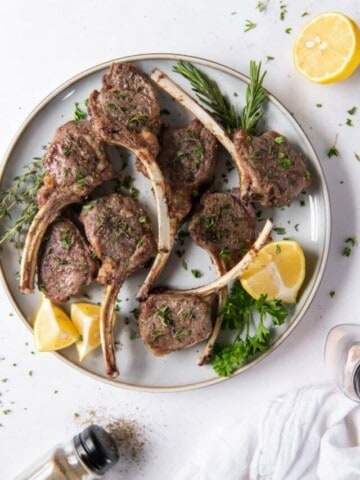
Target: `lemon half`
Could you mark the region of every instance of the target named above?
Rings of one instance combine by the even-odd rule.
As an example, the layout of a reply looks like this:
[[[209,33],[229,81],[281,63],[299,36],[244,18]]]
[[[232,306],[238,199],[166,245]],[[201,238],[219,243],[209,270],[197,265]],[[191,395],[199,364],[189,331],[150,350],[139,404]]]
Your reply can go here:
[[[325,84],[334,82],[348,78],[356,69],[360,64],[360,30],[358,25],[350,18],[339,12],[329,12],[318,15],[306,24],[300,33],[295,43],[293,52],[295,64],[298,70],[308,79],[321,84]]]
[[[258,299],[261,294],[266,294],[269,300],[276,298],[286,303],[296,303],[297,294],[303,283],[305,276],[305,257],[301,246],[295,241],[287,240],[271,242],[261,249],[240,278],[242,286],[253,298]]]

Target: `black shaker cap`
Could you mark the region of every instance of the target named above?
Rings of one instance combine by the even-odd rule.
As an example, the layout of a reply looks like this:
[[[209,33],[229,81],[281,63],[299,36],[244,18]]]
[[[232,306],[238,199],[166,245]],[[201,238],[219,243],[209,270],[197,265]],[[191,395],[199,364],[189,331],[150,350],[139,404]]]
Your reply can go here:
[[[91,472],[100,475],[104,474],[117,463],[119,459],[119,455],[117,447],[111,435],[99,425],[91,425],[73,438],[74,446],[77,453],[80,459]]]

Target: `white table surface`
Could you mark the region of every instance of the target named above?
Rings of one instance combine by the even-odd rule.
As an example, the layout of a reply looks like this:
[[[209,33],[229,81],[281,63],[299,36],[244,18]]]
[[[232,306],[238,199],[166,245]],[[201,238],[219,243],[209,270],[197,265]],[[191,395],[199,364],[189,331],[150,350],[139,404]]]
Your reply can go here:
[[[309,0],[301,2],[289,1],[285,21],[280,21],[280,1],[270,0],[265,14],[256,11],[257,0],[138,1],[108,0],[3,0],[0,4],[0,56],[1,60],[0,131],[0,153],[1,157],[21,123],[42,98],[71,76],[100,62],[131,54],[155,52],[185,53],[211,59],[247,73],[250,59],[265,60],[268,54],[276,59],[267,63],[266,87],[284,103],[302,125],[316,149],[325,173],[331,198],[333,228],[329,260],[322,283],[310,308],[298,327],[286,341],[264,361],[237,377],[211,387],[180,393],[143,393],[116,388],[96,381],[68,367],[50,354],[32,354],[33,342],[31,334],[15,315],[2,287],[0,291],[0,379],[6,378],[8,382],[0,384],[0,476],[2,480],[10,479],[55,443],[68,438],[79,430],[73,414],[89,409],[107,411],[119,417],[137,422],[145,431],[145,445],[139,463],[123,459],[123,479],[170,479],[192,453],[194,445],[212,429],[233,414],[241,412],[255,421],[264,405],[274,395],[305,384],[328,381],[323,362],[323,347],[327,332],[334,324],[359,321],[359,247],[355,248],[350,259],[342,255],[345,238],[359,234],[360,164],[353,152],[360,152],[360,69],[347,81],[329,86],[313,85],[296,72],[292,59],[292,45],[298,31],[308,18],[300,15],[307,10],[311,15],[330,10],[343,11],[360,22],[360,3],[356,0]],[[326,154],[337,132],[340,156],[329,159]],[[358,108],[353,127],[346,126],[347,110],[354,106]],[[247,18],[258,24],[254,30],[244,33]],[[337,293],[332,299],[328,293],[333,290]],[[293,28],[289,35],[285,31],[287,27]],[[12,410],[4,416],[3,410]]]

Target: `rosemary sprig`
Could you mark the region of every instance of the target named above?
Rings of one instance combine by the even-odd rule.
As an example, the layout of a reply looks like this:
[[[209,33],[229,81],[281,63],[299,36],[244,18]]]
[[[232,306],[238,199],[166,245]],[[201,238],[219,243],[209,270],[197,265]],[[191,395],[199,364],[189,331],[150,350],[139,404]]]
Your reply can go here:
[[[268,95],[262,84],[267,71],[261,72],[261,61],[257,64],[254,60],[250,62],[250,83],[247,88],[246,93],[246,104],[241,115],[238,115],[234,106],[229,101],[227,97],[223,95],[217,83],[203,72],[189,62],[184,62],[179,60],[176,66],[173,67],[173,71],[180,74],[189,81],[199,100],[213,111],[217,119],[228,132],[232,130],[240,127],[251,134],[255,133],[260,119],[263,113],[262,104],[268,99]]]
[[[246,91],[246,104],[241,115],[240,124],[241,128],[249,133],[255,133],[260,119],[263,114],[262,104],[269,98],[267,92],[263,86],[263,81],[267,71],[261,72],[261,62],[257,63],[253,59],[250,63],[250,82]]]
[[[189,62],[185,62],[180,59],[173,68],[173,71],[180,74],[190,82],[193,90],[200,101],[212,110],[218,120],[228,132],[240,126],[240,118],[234,106],[230,104],[229,100],[224,96],[216,82],[199,69]]]
[[[16,207],[20,207],[24,205],[20,214],[13,225],[9,226],[0,236],[0,246],[6,240],[14,244],[17,249],[22,248],[26,231],[25,227],[31,223],[38,210],[37,201],[37,193],[43,181],[43,158],[39,157],[34,157],[33,161],[23,167],[26,172],[21,175],[14,177],[11,186],[6,190],[0,192],[0,220],[6,218],[12,219],[11,213]]]

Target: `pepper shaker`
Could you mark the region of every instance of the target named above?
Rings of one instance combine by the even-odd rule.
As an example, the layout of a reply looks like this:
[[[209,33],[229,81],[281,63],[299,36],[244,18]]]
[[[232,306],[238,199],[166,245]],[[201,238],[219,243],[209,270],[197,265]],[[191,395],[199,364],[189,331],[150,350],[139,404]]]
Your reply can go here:
[[[360,325],[350,324],[343,324],[334,327],[330,331],[325,342],[324,357],[325,364],[330,374],[332,379],[339,387],[345,395],[354,401],[360,402]]]
[[[117,447],[111,436],[101,427],[97,425],[91,425],[74,437],[68,445],[63,444],[55,446],[48,454],[25,472],[14,480],[94,480],[99,479],[119,461],[119,455]]]

